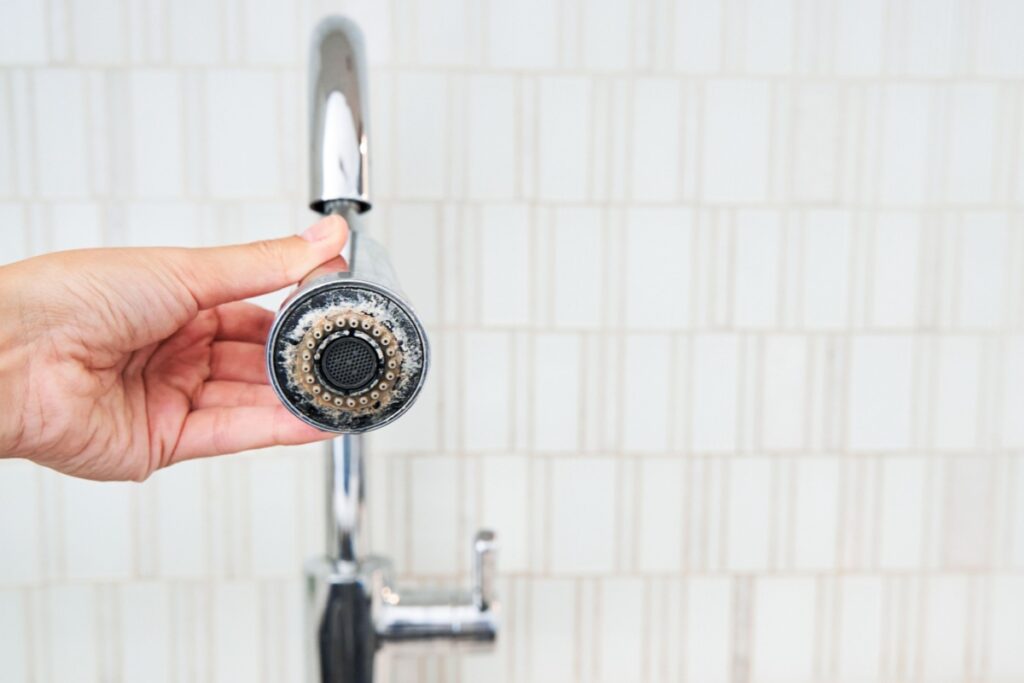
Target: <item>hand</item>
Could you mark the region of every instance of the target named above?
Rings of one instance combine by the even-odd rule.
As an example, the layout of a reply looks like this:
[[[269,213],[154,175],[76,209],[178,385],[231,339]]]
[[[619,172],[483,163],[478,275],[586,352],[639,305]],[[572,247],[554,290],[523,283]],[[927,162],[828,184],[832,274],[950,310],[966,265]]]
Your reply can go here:
[[[143,480],[156,470],[184,460],[280,444],[298,444],[331,437],[299,421],[282,406],[269,386],[264,365],[264,344],[273,319],[272,312],[239,300],[280,289],[296,282],[319,265],[338,256],[349,232],[343,219],[328,216],[300,236],[236,246],[203,249],[161,248],[80,250],[45,255],[0,268],[0,456],[23,457],[65,473],[85,478]]]

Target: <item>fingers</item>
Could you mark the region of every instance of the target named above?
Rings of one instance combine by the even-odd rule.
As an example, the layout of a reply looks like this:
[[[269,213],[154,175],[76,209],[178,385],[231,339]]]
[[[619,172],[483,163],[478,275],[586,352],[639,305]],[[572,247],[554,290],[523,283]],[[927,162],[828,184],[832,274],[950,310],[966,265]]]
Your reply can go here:
[[[232,341],[218,341],[211,344],[210,367],[209,380],[225,380],[259,384],[268,384],[265,363],[265,350],[262,344]]]
[[[282,406],[213,407],[194,411],[187,417],[170,463],[201,457],[226,454],[277,445],[294,445],[329,439],[333,434],[322,432],[300,421]]]
[[[246,302],[234,302],[221,305],[213,309],[217,316],[218,324],[216,339],[261,344],[265,343],[274,319],[274,313],[259,306]]]
[[[341,217],[332,215],[324,218],[298,236],[225,247],[182,250],[176,263],[177,276],[194,297],[202,309],[275,291],[301,280],[307,273],[328,260],[337,257],[348,236],[348,226]]]
[[[237,381],[217,380],[212,380],[204,383],[198,395],[191,404],[194,410],[217,407],[250,406],[278,406],[280,402],[270,385]]]

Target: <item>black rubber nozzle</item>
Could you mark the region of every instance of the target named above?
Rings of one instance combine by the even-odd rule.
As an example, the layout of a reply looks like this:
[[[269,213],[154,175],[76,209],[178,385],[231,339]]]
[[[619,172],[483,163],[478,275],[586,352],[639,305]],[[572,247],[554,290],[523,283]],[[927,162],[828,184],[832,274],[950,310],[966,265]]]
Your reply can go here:
[[[357,337],[350,336],[339,338],[329,343],[321,352],[320,369],[325,381],[337,391],[346,393],[360,390],[367,387],[375,381],[379,370],[377,353],[370,343]]]

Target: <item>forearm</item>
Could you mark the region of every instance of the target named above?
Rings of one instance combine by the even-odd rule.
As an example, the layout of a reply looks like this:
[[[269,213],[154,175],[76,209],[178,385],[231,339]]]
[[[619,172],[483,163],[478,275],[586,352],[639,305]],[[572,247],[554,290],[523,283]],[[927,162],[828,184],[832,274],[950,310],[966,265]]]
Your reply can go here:
[[[22,295],[16,288],[15,266],[0,267],[0,458],[11,456],[15,454],[23,433],[23,403],[26,395],[29,367],[29,344],[26,338]]]

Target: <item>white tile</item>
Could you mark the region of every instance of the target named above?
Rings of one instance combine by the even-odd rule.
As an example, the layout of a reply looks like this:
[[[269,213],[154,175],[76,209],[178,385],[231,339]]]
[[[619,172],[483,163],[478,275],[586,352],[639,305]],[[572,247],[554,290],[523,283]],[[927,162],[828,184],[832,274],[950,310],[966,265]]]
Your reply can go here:
[[[39,487],[36,466],[25,461],[12,460],[0,462],[0,547],[4,548],[4,558],[0,565],[0,583],[30,583],[39,580],[42,569],[40,558],[41,530]]]
[[[841,577],[837,583],[841,604],[837,627],[838,631],[836,656],[838,679],[844,681],[860,681],[875,680],[879,673],[880,658],[881,654],[883,602],[882,579],[875,577]]]
[[[104,245],[103,235],[105,220],[100,204],[83,202],[65,202],[50,204],[50,248],[57,250],[64,250],[100,247]]]
[[[10,203],[0,203],[0,224],[4,225],[5,229],[0,231],[0,265],[14,262],[28,257],[29,253],[27,236],[29,232],[26,213],[22,205]]]
[[[842,125],[839,85],[833,83],[824,82],[799,84],[794,89],[793,116],[799,134],[793,137],[793,166],[792,191],[793,199],[805,201],[826,200],[834,198],[838,185],[840,140],[843,132]]]
[[[837,11],[834,25],[836,30],[835,43],[835,71],[842,75],[855,75],[860,76],[877,74],[881,69],[885,43],[885,27],[886,3],[882,0],[865,0],[855,1],[846,0],[837,3]]]
[[[698,452],[729,452],[735,448],[737,420],[738,347],[737,338],[729,335],[697,335],[694,339],[693,365],[694,379],[690,394],[692,398],[692,411],[693,449]]]
[[[255,577],[293,576],[303,561],[296,542],[298,525],[296,510],[298,506],[297,496],[298,488],[294,463],[282,456],[255,458],[249,464],[249,499],[251,508],[249,522],[253,530],[252,547],[252,572]]]
[[[615,473],[616,465],[613,460],[605,458],[555,459],[551,465],[552,518],[549,522],[551,567],[553,571],[577,574],[584,574],[609,571],[613,568],[615,548],[611,540],[612,531],[615,527]]]
[[[395,149],[400,151],[396,170],[396,195],[402,199],[438,199],[444,196],[446,189],[446,161],[449,150],[447,138],[448,106],[448,84],[446,75],[435,73],[411,73],[403,72],[396,81],[397,94],[394,114],[396,128]]]
[[[668,433],[670,417],[669,403],[672,384],[671,367],[671,339],[666,335],[627,335],[625,342],[625,353],[622,372],[625,379],[625,385],[622,397],[623,447],[626,451],[656,452],[668,449]]]
[[[34,0],[11,0],[0,4],[0,64],[25,64],[45,62],[47,58],[46,17],[45,5]]]
[[[631,25],[633,12],[629,0],[599,0],[586,3],[585,8],[581,13],[582,51],[583,65],[588,68],[603,70],[620,70],[629,67],[631,44]]]
[[[721,60],[722,22],[722,0],[683,0],[677,4],[675,14],[675,38],[673,46],[674,67],[688,73],[713,73],[719,69]]]
[[[537,184],[537,194],[540,199],[571,201],[580,201],[586,198],[588,190],[588,179],[591,162],[590,155],[591,81],[583,78],[561,77],[545,77],[540,79],[539,92],[539,114],[537,136],[537,148],[539,156]]]
[[[967,579],[963,577],[930,577],[925,579],[926,601],[924,611],[921,660],[923,664],[923,675],[928,680],[962,680],[967,674],[965,667],[965,656],[968,625],[968,608]]]
[[[627,218],[625,269],[626,302],[625,309],[626,322],[630,327],[676,329],[688,326],[691,318],[693,217],[689,210],[672,208],[637,208],[629,211]]]
[[[713,80],[707,84],[704,117],[705,129],[702,159],[703,199],[712,202],[744,202],[765,200],[768,184],[769,116],[770,114],[768,84],[758,81]]]
[[[73,19],[72,32],[75,61],[81,64],[103,64],[116,65],[124,62],[127,44],[126,36],[127,20],[125,4],[116,0],[73,0],[70,4],[70,12]]]
[[[1008,287],[1008,280],[1006,255],[1009,247],[1009,233],[1006,215],[994,213],[972,213],[964,216],[961,248],[959,254],[961,275],[959,295],[960,321],[963,326],[990,328],[999,326],[1004,320],[1004,300]]]
[[[231,199],[249,197],[265,199],[279,195],[281,190],[280,161],[278,157],[279,121],[276,79],[271,73],[253,70],[215,70],[208,73],[206,81],[207,117],[207,129],[206,144],[210,193],[216,198]]]
[[[599,668],[601,681],[614,682],[635,680],[638,672],[643,670],[645,650],[645,590],[643,580],[634,578],[608,579],[601,582],[600,595],[602,609],[600,635],[601,640]]]
[[[639,465],[640,490],[637,546],[638,550],[637,565],[644,572],[675,572],[681,568],[683,535],[683,461],[677,458],[644,458]]]
[[[595,327],[602,322],[602,312],[606,305],[603,293],[605,283],[604,244],[601,239],[603,218],[601,210],[597,208],[573,208],[559,208],[555,211],[553,228],[554,236],[553,259],[555,265],[553,278],[552,309],[556,325],[571,327]]]
[[[933,433],[934,445],[940,448],[965,449],[973,447],[976,443],[976,429],[978,421],[978,401],[981,355],[980,341],[977,337],[947,336],[938,340],[938,364],[936,385],[931,393],[934,402]]]
[[[202,0],[182,0],[168,4],[168,29],[170,37],[170,50],[172,61],[179,64],[214,64],[221,60],[223,29],[221,22],[224,12],[220,5]]]
[[[477,332],[466,334],[464,342],[464,356],[463,385],[464,409],[463,436],[465,448],[469,450],[489,450],[506,448],[510,442],[509,422],[511,411],[510,342],[506,334]]]
[[[156,541],[160,575],[168,577],[200,577],[207,571],[209,563],[207,544],[210,531],[207,518],[208,502],[204,493],[204,463],[182,463],[157,473],[153,477],[157,491]]]
[[[528,650],[526,679],[538,683],[561,683],[574,679],[575,657],[574,639],[578,626],[575,619],[576,609],[574,582],[569,580],[537,579],[529,583],[529,642],[524,644]]]
[[[132,187],[134,196],[141,198],[172,197],[182,195],[185,185],[183,159],[184,154],[182,125],[183,115],[178,75],[170,71],[133,70],[130,74],[131,110]]]
[[[48,606],[44,619],[47,626],[46,658],[53,681],[74,681],[78,683],[91,683],[99,680],[97,620],[97,604],[94,587],[86,585],[58,585],[48,589],[46,594]]]
[[[255,64],[291,65],[303,62],[306,58],[305,45],[299,45],[299,35],[305,37],[305,31],[297,31],[297,22],[298,18],[295,5],[287,0],[248,0],[242,8],[241,15],[245,49],[245,58],[248,63]]]
[[[849,377],[850,387],[848,397],[848,445],[855,450],[904,449],[910,446],[913,350],[913,341],[910,336],[858,336],[852,341]]]
[[[439,265],[440,253],[437,208],[431,204],[407,203],[390,205],[387,249],[402,289],[408,296],[418,315],[428,327],[440,321],[440,292],[442,281]]]
[[[728,507],[727,511],[728,529],[726,566],[733,571],[752,571],[763,570],[768,567],[771,540],[772,462],[765,458],[737,458],[728,462]]]
[[[460,500],[457,485],[457,466],[455,458],[447,457],[416,457],[410,459],[411,493],[411,526],[409,532],[412,542],[411,565],[414,571],[425,574],[451,573],[458,569],[458,555],[464,540],[457,537]]]
[[[907,31],[903,39],[907,55],[906,71],[912,75],[939,76],[954,73],[954,37],[960,33],[958,10],[961,6],[960,0],[911,0],[908,4]]]
[[[529,219],[527,208],[521,205],[484,206],[479,228],[481,289],[481,319],[484,324],[506,325],[527,323],[531,317],[530,296],[531,270],[529,232],[527,228]]]
[[[880,543],[879,565],[884,569],[911,569],[921,566],[923,544],[926,464],[923,458],[892,458],[884,460],[882,464]]]
[[[1024,412],[1024,336],[1013,335],[1006,338],[1004,355],[1001,360],[1002,370],[1002,409],[1001,413],[1002,436],[1002,445],[1009,447],[1024,447],[1024,419],[1020,419]]]
[[[813,328],[840,329],[848,325],[850,227],[851,217],[848,211],[817,210],[806,213],[803,235],[803,254],[804,274],[802,302],[805,326]]]
[[[171,634],[169,612],[172,608],[167,587],[159,582],[122,584],[118,598],[120,607],[119,620],[121,630],[119,635],[121,659],[120,666],[124,681],[131,683],[168,683],[171,679]]]
[[[710,683],[724,683],[731,680],[732,642],[733,624],[732,581],[725,578],[694,578],[686,581],[686,596],[684,600],[686,615],[685,647],[683,654],[685,664],[686,680]]]
[[[1024,45],[1019,39],[1019,28],[1024,22],[1024,6],[1013,0],[989,0],[980,7],[979,17],[980,23],[977,38],[977,68],[981,74],[1000,76],[1019,76],[1024,74]]]
[[[777,319],[777,305],[779,256],[781,249],[780,212],[773,210],[743,210],[736,213],[734,283],[734,312],[736,325],[740,327],[761,327],[774,326]]]
[[[931,116],[930,89],[925,85],[893,85],[885,89],[882,119],[881,156],[879,160],[879,185],[881,189],[881,199],[885,204],[900,205],[921,203],[926,199],[927,179],[930,168],[929,163],[931,151],[929,137],[929,123]]]
[[[487,25],[486,52],[490,66],[533,69],[556,66],[558,55],[559,4],[544,0],[524,0],[516,3],[490,2],[486,11],[489,20]]]
[[[89,195],[89,146],[85,105],[85,81],[80,71],[55,69],[36,72],[34,80],[35,150],[38,195],[46,199],[83,197]]]
[[[794,38],[794,0],[768,0],[749,4],[747,8],[744,46],[745,52],[745,72],[752,73],[785,74],[791,70]]]
[[[881,327],[907,328],[914,325],[917,300],[919,260],[920,220],[917,214],[909,212],[883,212],[877,215],[873,244],[872,260],[874,268],[870,275],[872,323]]]
[[[1019,608],[1024,602],[1024,577],[1016,576],[996,576],[991,581],[991,605],[988,617],[990,633],[989,655],[989,671],[993,677],[1008,680],[1017,679],[1024,675],[1024,649],[1020,646],[1024,637],[1024,612]]]
[[[467,158],[466,197],[474,199],[510,199],[515,195],[519,159],[517,131],[517,86],[514,77],[493,75],[475,75],[467,78]]]
[[[839,518],[840,470],[838,459],[801,458],[796,461],[793,553],[795,568],[810,570],[833,570],[836,566],[837,546],[836,542]]]
[[[792,683],[812,680],[814,675],[815,620],[816,600],[815,582],[813,578],[757,579],[753,629],[752,680],[768,682],[781,681]]]
[[[211,644],[213,679],[216,683],[226,683],[243,680],[256,680],[260,678],[261,658],[253,654],[261,651],[261,625],[258,583],[239,581],[214,583],[213,603],[208,606],[212,620],[212,640]]]
[[[1010,528],[1015,530],[1014,538],[1010,550],[1010,564],[1017,567],[1024,566],[1024,533],[1020,533],[1024,528],[1024,495],[1020,494],[1024,491],[1024,468],[1019,459],[1015,464],[1015,477],[1010,483],[1015,499],[1014,504],[1008,515]]]
[[[191,247],[207,245],[216,238],[216,234],[204,226],[200,209],[194,202],[184,201],[178,202],[155,201],[149,202],[132,202],[124,206],[124,230],[129,246],[180,246]]]
[[[807,415],[806,395],[807,377],[807,339],[801,336],[771,335],[764,338],[764,361],[761,409],[761,443],[764,448],[774,450],[796,449],[804,444]]]
[[[993,558],[991,550],[995,534],[994,529],[993,500],[996,495],[997,485],[994,462],[989,458],[979,458],[972,454],[966,457],[953,458],[947,465],[946,489],[948,496],[944,522],[945,566],[950,569],[963,570],[982,570],[993,565]]]
[[[64,553],[67,578],[116,580],[127,578],[133,574],[133,485],[128,483],[98,483],[68,477],[62,480]]]
[[[483,527],[495,530],[499,537],[500,547],[500,564],[502,571],[517,572],[529,569],[529,506],[539,504],[535,497],[531,497],[529,482],[529,462],[525,456],[485,456],[480,459],[482,486],[480,494],[482,503],[482,517],[480,522]]]
[[[7,589],[0,589],[0,659],[3,663],[5,681],[12,683],[29,683],[32,679],[30,665],[31,653],[27,623],[25,594],[19,590]]]
[[[639,78],[633,82],[631,165],[631,198],[638,201],[674,201],[681,193],[682,152],[681,140],[683,123],[681,112],[681,83],[675,79]]]
[[[470,31],[468,5],[465,0],[430,1],[416,3],[415,20],[415,37],[417,48],[417,63],[426,66],[461,66],[467,62],[468,38],[476,32]]]
[[[950,146],[947,160],[945,195],[950,201],[969,203],[983,203],[991,200],[993,191],[993,158],[995,151],[997,115],[997,93],[995,85],[965,84],[955,86],[951,92],[950,130],[947,134]]]
[[[567,452],[576,451],[579,445],[581,352],[579,336],[564,334],[541,334],[534,337],[533,392],[532,409],[534,448],[538,450]]]

